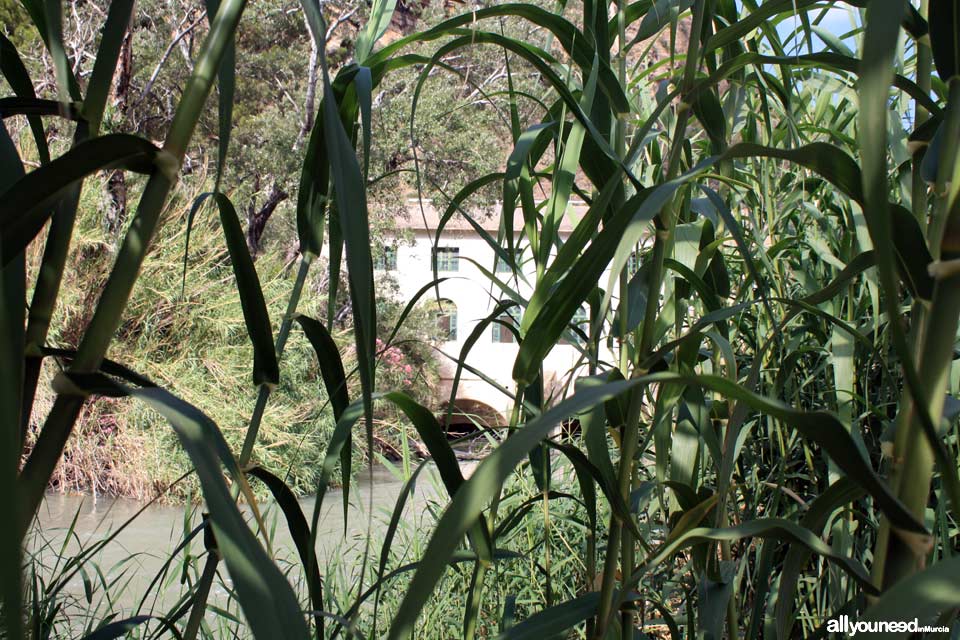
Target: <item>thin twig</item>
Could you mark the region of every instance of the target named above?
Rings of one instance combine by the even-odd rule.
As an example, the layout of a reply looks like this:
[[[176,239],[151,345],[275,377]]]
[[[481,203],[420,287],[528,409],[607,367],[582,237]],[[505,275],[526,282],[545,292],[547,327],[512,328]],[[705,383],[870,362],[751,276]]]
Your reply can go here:
[[[181,40],[192,32],[201,22],[205,18],[207,14],[206,10],[203,10],[198,17],[179,33],[177,34],[169,44],[158,62],[140,95],[135,105],[139,105],[151,91],[154,84],[162,68],[175,48]]]

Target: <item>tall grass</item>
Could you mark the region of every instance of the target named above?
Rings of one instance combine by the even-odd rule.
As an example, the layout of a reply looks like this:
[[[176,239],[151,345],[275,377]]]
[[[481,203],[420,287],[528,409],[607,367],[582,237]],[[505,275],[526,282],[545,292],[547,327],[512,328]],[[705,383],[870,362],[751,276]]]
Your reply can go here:
[[[458,636],[631,638],[654,616],[671,637],[783,637],[826,634],[831,617],[951,624],[960,605],[956,584],[957,380],[952,371],[960,298],[957,280],[960,104],[956,1],[868,2],[863,9],[831,2],[560,2],[553,11],[522,2],[478,8],[378,49],[395,3],[374,1],[351,63],[331,78],[323,61],[323,102],[306,151],[297,208],[301,261],[276,335],[232,205],[217,185],[205,206],[217,207],[253,352],[252,375],[256,398],[240,451],[228,445],[217,425],[190,403],[105,356],[121,322],[198,118],[217,78],[220,89],[219,173],[229,158],[233,40],[244,1],[223,1],[162,149],[134,136],[96,134],[129,3],[112,3],[96,67],[83,95],[63,50],[56,4],[25,2],[57,70],[61,102],[38,101],[5,44],[3,74],[19,97],[3,102],[4,113],[77,119],[76,147],[27,174],[8,137],[1,140],[8,184],[0,206],[3,276],[5,456],[3,505],[16,524],[1,535],[6,636],[24,637],[22,543],[83,406],[98,396],[130,396],[167,418],[194,466],[210,515],[209,551],[180,630],[195,637],[220,559],[227,567],[249,631],[256,637],[331,637],[348,631],[387,638]],[[455,73],[447,58],[471,47],[493,48],[504,56],[508,87],[497,104],[507,111],[514,147],[502,173],[479,177],[450,200],[449,217],[493,181],[501,185],[500,233],[489,244],[506,262],[517,242],[529,248],[535,267],[534,293],[526,298],[504,281],[492,282],[522,309],[511,418],[498,444],[465,479],[435,415],[405,394],[384,387],[378,371],[378,323],[366,201],[373,95],[385,75],[408,66],[420,69],[412,113],[431,73]],[[391,405],[406,417],[431,455],[448,500],[415,558],[397,559],[399,515],[365,557],[348,597],[332,599],[314,545],[325,491],[339,464],[348,489],[353,450],[371,444],[375,403]],[[33,405],[36,363],[46,354],[46,325],[63,273],[82,178],[116,165],[150,177],[78,347],[53,382],[57,395],[24,466],[18,466],[23,424]],[[317,355],[336,425],[318,474],[313,517],[305,517],[285,483],[255,464],[261,425],[294,329],[303,330]],[[308,272],[326,254],[333,300],[344,268],[353,314],[355,372],[343,366],[331,327],[332,305],[321,320],[298,315]],[[298,552],[304,582],[292,583],[258,537],[265,529],[256,507],[248,524],[237,509],[237,497],[251,498],[249,475],[262,479],[277,500]],[[551,406],[544,400],[542,358],[571,331],[583,332],[583,369],[563,399]],[[46,251],[27,318],[24,249],[42,241]],[[362,594],[385,591],[392,570],[403,574],[399,601],[370,611]],[[530,23],[542,39],[525,43],[502,34],[500,19]],[[589,204],[569,238],[558,230],[574,193]],[[305,1],[302,7],[322,53],[324,24],[319,6]],[[514,89],[513,74],[536,72],[542,91],[536,97]],[[647,67],[646,53],[659,34],[668,34],[669,56]],[[850,34],[821,28],[836,9],[851,11]],[[556,436],[556,426],[576,416],[583,429],[572,439]],[[432,57],[406,52],[414,43],[434,43]],[[517,103],[529,101],[541,111],[524,121]],[[587,327],[572,326],[583,305],[589,308]]]

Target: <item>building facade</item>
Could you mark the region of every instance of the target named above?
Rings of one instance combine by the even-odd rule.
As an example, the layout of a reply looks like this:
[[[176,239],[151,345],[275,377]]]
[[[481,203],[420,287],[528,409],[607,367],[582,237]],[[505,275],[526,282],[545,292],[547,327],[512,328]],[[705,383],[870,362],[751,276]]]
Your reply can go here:
[[[439,349],[449,357],[440,356],[441,387],[437,395],[449,398],[458,360],[465,343],[478,324],[491,315],[501,301],[509,300],[500,287],[490,281],[488,274],[493,274],[526,300],[532,295],[535,271],[528,244],[517,236],[516,260],[524,277],[515,276],[510,267],[498,259],[495,251],[470,222],[460,216],[451,217],[438,238],[439,213],[429,201],[412,201],[407,219],[397,221],[398,230],[406,237],[386,240],[387,251],[375,266],[377,276],[389,274],[395,278],[403,303],[412,299],[420,289],[434,280],[434,263],[441,283],[422,298],[422,304],[431,306],[445,340]],[[455,399],[455,410],[489,422],[505,423],[513,406],[513,399],[503,391],[516,392],[511,375],[518,348],[514,333],[495,321],[485,328],[467,355],[466,364],[483,376],[465,369],[461,374]],[[544,382],[546,391],[558,396],[564,386],[586,371],[586,359],[573,333],[547,355],[544,361]],[[584,212],[584,204],[572,204],[559,233],[565,240]],[[493,239],[498,236],[499,212],[484,219],[474,219]],[[521,311],[518,306],[499,316],[504,323],[517,322]],[[587,332],[585,308],[574,320]]]

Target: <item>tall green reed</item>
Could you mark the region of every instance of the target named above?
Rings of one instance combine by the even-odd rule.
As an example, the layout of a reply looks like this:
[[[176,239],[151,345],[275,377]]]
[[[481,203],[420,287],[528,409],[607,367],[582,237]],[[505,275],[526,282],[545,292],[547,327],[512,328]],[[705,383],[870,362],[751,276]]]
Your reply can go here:
[[[375,50],[395,5],[376,1],[352,62],[330,79],[324,62],[323,104],[306,153],[296,209],[303,261],[275,344],[230,201],[216,193],[255,351],[254,376],[259,396],[238,463],[214,424],[198,410],[104,358],[213,79],[221,74],[221,132],[229,132],[230,70],[221,65],[244,4],[222,3],[163,150],[130,137],[94,137],[10,186],[2,209],[5,300],[26,290],[18,255],[39,232],[54,202],[40,178],[71,169],[58,184],[60,208],[85,174],[118,163],[151,176],[88,330],[58,384],[59,395],[21,472],[11,455],[3,469],[18,489],[6,497],[19,528],[3,542],[5,567],[19,566],[19,546],[87,393],[133,394],[167,417],[196,465],[218,544],[208,566],[223,556],[254,636],[307,637],[305,608],[235,508],[249,473],[267,481],[295,534],[317,636],[337,635],[325,614],[357,619],[359,605],[326,612],[314,542],[325,489],[337,463],[347,472],[358,422],[370,440],[374,402],[391,402],[411,421],[439,469],[448,500],[389,622],[388,638],[417,636],[417,622],[452,563],[473,564],[462,610],[462,636],[491,635],[484,622],[516,599],[493,585],[510,556],[503,523],[536,518],[543,526],[543,600],[522,623],[502,615],[502,638],[580,632],[591,638],[632,638],[652,607],[675,636],[681,627],[713,637],[789,636],[798,625],[810,633],[841,612],[874,619],[896,614],[946,620],[960,604],[960,593],[941,581],[954,568],[953,511],[960,497],[953,432],[941,427],[958,319],[953,240],[958,191],[956,69],[956,2],[862,4],[852,40],[819,28],[834,3],[794,2],[561,2],[553,11],[525,2],[479,8]],[[518,237],[534,255],[534,292],[526,299],[495,274],[487,276],[522,309],[513,374],[515,407],[503,440],[466,480],[434,414],[401,393],[376,389],[376,317],[366,202],[373,92],[389,72],[420,65],[411,121],[427,77],[436,69],[455,73],[446,58],[473,47],[493,47],[505,55],[513,151],[503,174],[479,177],[450,200],[441,227],[485,184],[502,183],[500,229],[489,248],[509,264]],[[316,350],[337,423],[322,469],[314,512],[308,522],[279,480],[249,467],[282,350],[297,319]],[[326,249],[333,288],[346,258],[362,397],[349,401],[337,345],[322,322],[295,316],[308,268]],[[558,455],[569,461],[584,512],[583,577],[575,596],[556,602],[553,537]],[[553,407],[544,402],[542,359],[576,328],[574,317],[585,304],[590,312],[581,360],[588,374]],[[58,41],[59,19],[28,5],[53,57],[63,91],[79,97]],[[534,71],[543,89],[539,119],[521,121],[512,75],[518,67]],[[912,154],[892,168],[888,158],[907,142],[900,121],[891,117],[891,90],[897,106],[912,99]],[[8,303],[9,364],[35,358],[20,330],[24,318]],[[519,472],[537,486],[539,510],[512,504],[503,486]],[[541,44],[505,36],[496,20],[523,22],[549,35]],[[9,636],[19,637],[20,586],[5,589],[5,617]],[[558,231],[574,192],[589,206],[568,237]],[[553,435],[557,424],[579,416],[583,434],[569,443]],[[47,237],[54,267],[70,240],[53,225]],[[316,4],[303,5],[321,52],[324,20]],[[814,586],[797,584],[810,559],[828,580]],[[374,585],[379,590],[397,521],[391,522]],[[3,387],[10,398],[33,398],[16,374]],[[88,89],[80,124],[97,117],[97,93]],[[668,44],[658,64],[642,65],[657,42]],[[192,611],[203,614],[206,597],[202,588]],[[431,56],[408,50],[438,42]],[[533,196],[541,186],[550,194],[542,204]],[[881,449],[893,452],[877,472]],[[220,170],[228,151],[221,134]]]

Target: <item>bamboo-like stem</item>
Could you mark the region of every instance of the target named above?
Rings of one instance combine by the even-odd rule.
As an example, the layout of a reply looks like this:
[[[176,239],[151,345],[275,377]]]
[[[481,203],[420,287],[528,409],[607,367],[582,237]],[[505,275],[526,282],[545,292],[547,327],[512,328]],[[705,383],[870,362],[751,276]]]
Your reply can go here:
[[[312,260],[312,254],[306,253],[302,255],[296,279],[288,303],[287,309],[278,332],[275,344],[275,350],[279,361],[284,351],[286,342],[289,336]],[[268,399],[271,393],[270,385],[260,385],[257,398],[244,441],[239,459],[241,468],[249,463],[257,438]]]
[[[479,616],[483,593],[483,584],[489,565],[478,560],[474,565],[464,616],[463,636],[464,640],[472,640],[476,637],[477,623]]]
[[[922,154],[915,152],[912,159],[911,207],[921,229],[927,229],[928,221],[928,207],[927,186],[921,171]],[[925,94],[929,94],[931,89],[932,65],[932,53],[928,44],[919,39],[917,42],[916,83]],[[872,572],[875,584],[882,584],[886,565],[887,551],[890,545],[891,529],[884,523],[880,528],[875,546],[874,561]],[[911,308],[911,325],[915,327],[910,338],[914,354],[920,351],[926,326],[926,306],[920,301],[915,301]],[[928,112],[919,100],[914,100],[915,128],[928,119]],[[897,418],[897,432],[902,431],[910,412],[904,410]],[[928,16],[929,0],[922,0],[920,8],[921,15]],[[892,480],[897,481],[896,475]]]
[[[911,200],[912,210],[923,230],[927,227],[927,188],[922,176],[920,158],[915,155],[912,170]],[[931,88],[932,64],[932,53],[928,44],[919,38],[916,43],[917,50],[916,75],[917,84],[923,93],[929,95]],[[913,105],[915,116],[914,128],[918,127],[929,119],[929,113],[919,100],[914,100]],[[924,16],[928,15],[929,0],[921,0],[920,12]]]
[[[206,609],[206,604],[219,561],[219,554],[211,549],[208,554],[198,585],[194,600],[183,636],[184,640],[196,640]]]
[[[659,311],[659,292],[664,274],[664,260],[669,231],[658,229],[654,243],[647,303],[645,310],[641,342],[638,349],[639,361],[643,361],[651,349],[656,318]],[[597,626],[594,637],[601,638],[606,631],[611,606],[622,535],[622,526],[612,514],[605,561]],[[640,393],[635,391],[631,396],[631,403],[624,429],[618,473],[618,486],[622,495],[629,499],[630,479],[632,475],[633,458],[639,441]],[[681,144],[675,144],[671,154],[671,164],[674,172],[678,170]],[[677,130],[685,129],[689,114],[689,110],[684,110],[677,123]],[[669,209],[664,211],[668,220],[673,218]],[[625,567],[624,576],[633,568]],[[636,369],[633,375],[641,375]]]
[[[620,362],[621,372],[625,377],[629,375],[629,339],[627,333],[627,315],[626,311],[629,307],[629,274],[625,268],[619,275],[620,341],[621,339]],[[627,88],[626,59],[627,54],[625,0],[617,0],[617,70],[620,86]],[[625,439],[620,464],[626,464],[628,468],[623,470],[619,478],[621,496],[625,496],[625,504],[629,504],[629,497],[636,471],[633,462],[636,450],[636,443],[628,447]],[[621,575],[627,575],[634,564],[635,541],[629,530],[625,531],[622,523],[618,523],[621,541]],[[624,158],[627,152],[626,133],[627,124],[625,115],[620,114],[615,121],[615,151],[620,158]],[[621,640],[631,640],[634,636],[634,613],[631,607],[621,607]],[[639,443],[639,415],[636,428],[629,432],[630,437]],[[643,397],[638,390],[631,398]]]
[[[939,416],[942,412],[945,394],[949,378],[954,339],[960,315],[960,275],[955,275],[937,282],[935,289],[919,363],[920,374],[926,382],[924,402],[930,415]],[[893,451],[893,484],[901,501],[922,521],[928,501],[934,461],[932,450],[922,431],[913,401],[905,397],[905,405],[897,425],[896,438]],[[885,519],[878,539],[877,562],[874,568],[874,581],[883,589],[924,568],[928,551],[926,540],[899,531]]]
[[[924,382],[922,401],[930,416],[941,416],[950,374],[954,343],[960,315],[960,274],[952,273],[937,278],[929,311],[925,316],[918,370]],[[898,497],[919,520],[923,521],[928,501],[934,466],[933,450],[923,431],[914,401],[908,393],[904,393],[903,406],[898,420],[893,451],[893,472],[892,483]],[[960,162],[960,149],[945,144],[941,154],[935,189],[935,209],[930,228],[930,240],[935,258],[950,260],[960,257],[960,211],[954,201],[955,191],[947,185],[956,181]],[[899,531],[884,518],[875,552],[876,561],[872,577],[879,587],[886,588],[922,569],[925,565],[930,541]],[[960,134],[960,78],[954,77],[949,84],[949,94],[943,132],[945,140],[955,140]]]
[[[78,181],[57,204],[57,209],[52,217],[29,309],[25,338],[25,373],[21,407],[22,430],[25,437],[29,425],[43,358],[41,349],[45,344],[61,284],[73,231],[82,185]]]
[[[608,624],[608,620],[613,604],[613,596],[619,557],[619,551],[622,528],[620,524],[612,514],[609,525],[607,543],[602,576],[601,593],[596,624],[593,633],[590,637],[595,640],[599,640],[604,637]]]
[[[64,449],[73,425],[78,417],[84,401],[83,396],[58,394],[30,455],[17,481],[19,518],[17,525],[17,540],[23,540],[40,505],[48,482]]]
[[[188,145],[210,92],[224,52],[235,31],[246,0],[227,0],[221,5],[177,110],[155,172],[151,176],[144,190],[137,213],[123,241],[114,266],[89,326],[80,343],[76,357],[71,368],[78,371],[97,370],[118,326],[156,228],[167,197],[174,184]]]
[[[665,275],[664,260],[672,245],[672,236],[677,216],[677,198],[673,199],[656,219],[657,231],[654,242],[648,291],[640,342],[637,352],[638,363],[644,361],[652,351],[656,321],[660,308],[659,294]],[[669,181],[679,175],[686,130],[690,115],[690,107],[685,101],[694,81],[699,64],[699,40],[704,21],[705,0],[696,0],[692,9],[691,35],[681,85],[683,100],[679,106],[665,179]],[[622,552],[618,547],[625,545],[621,538],[628,537],[612,514],[596,625],[593,638],[603,638],[609,625],[618,558]],[[639,425],[643,396],[639,389],[633,391],[627,413],[618,472],[618,489],[628,505],[633,480],[636,452],[639,442]],[[619,563],[624,577],[633,572],[631,553],[627,552]],[[647,372],[634,369],[632,376],[642,375]],[[632,614],[625,614],[623,620],[632,622]],[[631,565],[625,564],[624,560],[631,560]]]
[[[22,254],[0,270],[0,298],[4,305],[0,312],[0,333],[7,341],[0,353],[0,420],[5,426],[0,433],[0,483],[7,487],[15,486],[22,444],[20,431],[21,411],[20,399],[23,381],[23,315],[22,306],[17,304],[23,293],[25,278],[25,261]],[[20,544],[4,544],[0,550],[0,575],[4,576],[0,589],[0,629],[4,629],[9,640],[20,640],[23,636],[24,619],[22,615],[24,602],[23,577],[23,550]],[[18,521],[19,508],[17,491],[6,491],[0,498],[0,509],[14,522]],[[0,134],[6,137],[5,127],[0,122]]]
[[[24,438],[29,425],[43,358],[41,349],[45,345],[63,276],[76,218],[83,183],[82,179],[71,186],[57,204],[50,225],[28,313],[28,318],[24,342],[25,352],[24,382],[21,403],[21,421]],[[79,122],[74,133],[73,146],[98,135],[102,123],[107,92],[96,92],[92,96],[89,88],[82,107],[87,122]],[[113,54],[119,54],[119,50],[104,51],[100,49],[94,75],[102,70],[112,75],[116,65],[116,58]],[[106,31],[116,26],[109,23],[120,16],[111,12],[106,25]]]

